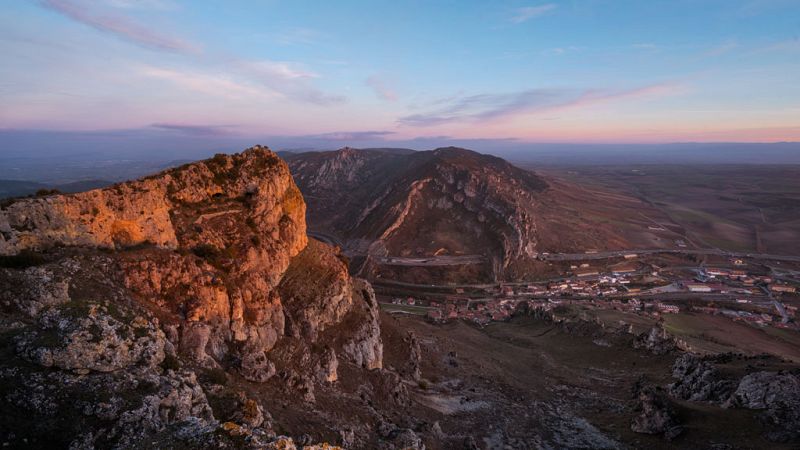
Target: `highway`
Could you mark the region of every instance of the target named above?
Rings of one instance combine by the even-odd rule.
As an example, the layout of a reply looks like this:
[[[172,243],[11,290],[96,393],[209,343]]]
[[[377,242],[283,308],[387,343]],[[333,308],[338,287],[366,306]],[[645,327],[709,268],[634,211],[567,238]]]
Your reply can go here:
[[[756,253],[733,252],[715,248],[699,249],[666,249],[630,249],[610,251],[602,251],[587,253],[542,253],[538,256],[545,261],[574,261],[597,260],[620,257],[634,254],[638,256],[657,254],[702,255],[713,255],[734,258],[745,258],[792,262],[800,262],[800,256],[780,255]],[[387,255],[361,255],[355,253],[351,256],[370,256],[376,263],[384,265],[415,266],[448,266],[474,264],[479,264],[486,261],[486,257],[481,255],[436,256],[424,257],[406,257]],[[344,241],[329,233],[314,230],[310,230],[306,233],[311,237],[321,241],[345,249]]]
[[[461,255],[457,256],[442,256],[420,257],[375,256],[373,256],[373,260],[383,265],[410,266],[449,266],[458,265],[481,264],[486,258],[481,255]]]
[[[550,253],[540,254],[541,259],[552,261],[570,261],[591,260],[606,259],[616,257],[622,257],[629,254],[642,255],[646,255],[663,253],[674,254],[697,255],[715,255],[736,258],[748,258],[795,262],[800,262],[800,256],[776,255],[770,254],[750,253],[732,252],[716,249],[632,249],[628,250],[609,251],[586,253]]]

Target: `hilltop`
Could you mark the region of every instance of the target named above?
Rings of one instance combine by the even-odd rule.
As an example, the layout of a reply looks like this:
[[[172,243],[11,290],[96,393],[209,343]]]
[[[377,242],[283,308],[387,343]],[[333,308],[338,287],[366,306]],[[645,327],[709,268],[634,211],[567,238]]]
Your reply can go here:
[[[337,151],[304,153],[287,155],[287,161],[299,187],[309,203],[309,228],[340,245],[352,256],[418,258],[445,256],[460,258],[473,255],[483,262],[457,276],[457,281],[524,278],[539,271],[536,260],[541,253],[582,252],[587,249],[616,250],[638,246],[646,248],[669,245],[647,233],[647,221],[639,214],[660,217],[660,213],[636,198],[593,189],[519,168],[500,158],[460,148],[448,147],[418,152],[391,152],[345,148]],[[422,276],[422,282],[432,277]]]

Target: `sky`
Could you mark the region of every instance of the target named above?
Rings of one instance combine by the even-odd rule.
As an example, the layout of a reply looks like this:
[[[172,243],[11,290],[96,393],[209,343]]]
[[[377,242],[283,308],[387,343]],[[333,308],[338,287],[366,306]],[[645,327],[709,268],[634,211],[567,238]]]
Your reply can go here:
[[[4,0],[0,17],[0,133],[63,137],[63,133],[139,133],[198,141],[220,139],[275,139],[287,145],[319,140],[347,143],[432,143],[449,141],[559,143],[774,142],[800,140],[800,0],[699,0],[429,1],[133,0]]]

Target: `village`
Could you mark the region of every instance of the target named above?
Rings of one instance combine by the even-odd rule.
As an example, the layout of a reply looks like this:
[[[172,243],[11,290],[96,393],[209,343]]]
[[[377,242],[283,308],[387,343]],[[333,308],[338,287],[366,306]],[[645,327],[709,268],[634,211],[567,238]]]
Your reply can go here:
[[[462,286],[443,291],[429,292],[422,291],[405,295],[379,296],[392,312],[423,314],[430,320],[436,322],[463,320],[483,326],[495,321],[507,320],[522,307],[549,311],[561,305],[578,305],[585,308],[616,310],[657,318],[663,315],[685,312],[723,316],[760,327],[797,329],[799,298],[796,279],[773,275],[774,270],[765,270],[763,265],[749,263],[741,259],[730,259],[712,267],[703,263],[696,265],[661,265],[637,259],[637,255],[623,255],[620,262],[612,264],[571,263],[563,267],[563,277],[527,283],[500,283],[490,286]]]

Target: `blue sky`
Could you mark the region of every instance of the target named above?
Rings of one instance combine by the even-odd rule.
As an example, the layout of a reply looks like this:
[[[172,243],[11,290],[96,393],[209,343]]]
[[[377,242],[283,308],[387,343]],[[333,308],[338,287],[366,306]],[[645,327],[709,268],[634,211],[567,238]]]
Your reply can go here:
[[[337,1],[9,0],[0,19],[0,129],[99,132],[139,130],[160,131],[196,136],[285,137],[328,136],[356,141],[360,140],[511,139],[523,142],[575,142],[800,141],[800,0],[583,0],[534,2],[436,1]]]

